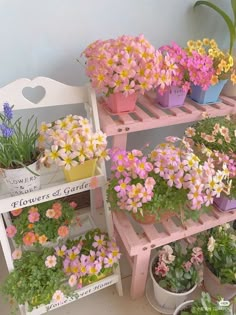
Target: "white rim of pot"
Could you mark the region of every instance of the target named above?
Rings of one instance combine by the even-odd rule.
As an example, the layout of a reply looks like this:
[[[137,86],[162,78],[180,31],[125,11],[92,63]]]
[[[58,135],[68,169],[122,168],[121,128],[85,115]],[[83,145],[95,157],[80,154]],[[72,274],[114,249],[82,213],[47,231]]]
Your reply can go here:
[[[193,304],[194,300],[189,300],[187,301],[186,301],[180,304],[176,309],[173,315],[178,315],[179,312],[183,310],[187,307]]]
[[[184,296],[191,293],[192,292],[196,289],[197,285],[197,283],[189,290],[181,293],[173,292],[167,290],[163,288],[159,285],[154,277],[152,272],[152,268],[154,261],[155,259],[156,261],[157,255],[155,255],[151,261],[149,269],[150,271],[150,275],[153,282],[157,284],[160,288],[162,290],[166,292],[170,295],[179,296]]]

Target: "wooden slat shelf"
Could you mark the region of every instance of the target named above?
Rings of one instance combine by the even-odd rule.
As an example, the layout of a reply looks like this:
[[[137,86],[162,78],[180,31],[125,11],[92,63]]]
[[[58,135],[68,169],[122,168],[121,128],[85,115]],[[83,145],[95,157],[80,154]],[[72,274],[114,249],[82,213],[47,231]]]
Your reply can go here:
[[[232,211],[223,213],[214,208],[209,214],[202,215],[198,221],[187,220],[184,227],[178,222],[174,218],[164,221],[160,224],[150,225],[138,225],[138,232],[137,227],[129,216],[122,212],[117,212],[113,213],[113,218],[115,229],[123,243],[128,260],[131,264],[132,270],[131,290],[130,291],[133,298],[141,297],[144,293],[148,270],[151,251],[152,249],[195,234],[224,223],[232,221],[236,219],[236,211]],[[222,116],[230,114],[236,114],[236,100],[225,96],[220,96],[220,101],[216,103],[205,105],[201,105],[186,97],[184,105],[177,108],[165,109],[158,105],[156,99],[155,92],[152,91],[144,95],[139,96],[136,106],[136,110],[132,113],[118,114],[113,114],[108,111],[106,105],[104,98],[100,98],[98,102],[98,109],[101,128],[108,136],[112,136],[112,146],[126,149],[127,139],[127,134],[139,131],[145,131],[151,129],[186,123],[190,123],[202,119],[203,112],[211,117]]]

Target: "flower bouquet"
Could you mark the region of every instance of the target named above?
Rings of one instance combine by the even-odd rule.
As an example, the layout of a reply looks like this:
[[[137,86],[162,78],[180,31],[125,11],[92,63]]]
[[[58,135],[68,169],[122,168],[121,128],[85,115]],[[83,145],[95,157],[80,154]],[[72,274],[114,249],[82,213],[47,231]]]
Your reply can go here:
[[[111,168],[112,172],[107,192],[107,197],[112,209],[132,212],[142,220],[144,214],[154,214],[155,219],[159,219],[166,214],[175,214],[180,216],[182,222],[188,218],[197,219],[203,210],[210,206],[213,202],[213,196],[219,196],[226,184],[222,181],[229,175],[225,170],[216,170],[209,159],[201,163],[200,159],[194,154],[186,141],[175,137],[169,137],[166,139],[177,143],[175,145],[170,142],[158,145],[147,157],[141,151],[135,150],[130,152],[123,150],[116,149],[111,152],[111,156],[112,164]]]
[[[189,55],[186,50],[177,45],[176,43],[172,43],[172,45],[163,46],[159,49],[165,57],[166,53],[171,58],[172,64],[170,66],[172,70],[171,77],[171,82],[170,86],[158,87],[157,99],[162,106],[169,107],[183,105],[187,92],[189,91],[191,82],[195,82],[205,90],[209,85],[213,69],[212,66],[212,61],[210,57],[205,55],[202,55],[197,51]],[[203,72],[202,65],[204,65],[204,70]],[[165,61],[163,59],[163,64]]]
[[[72,181],[93,176],[95,171],[97,160],[108,159],[108,156],[106,148],[107,144],[106,136],[102,131],[93,132],[92,127],[87,119],[83,117],[75,115],[68,115],[64,118],[51,123],[41,123],[40,130],[39,142],[42,148],[45,148],[44,154],[42,160],[50,165],[54,163],[59,166],[63,166],[64,173],[67,181]]]
[[[199,235],[199,244],[201,244],[203,250],[205,262],[204,271],[204,285],[205,287],[212,297],[216,298],[217,296],[221,296],[227,300],[232,299],[236,294],[236,280],[235,276],[236,272],[236,231],[230,227],[230,224],[226,224],[214,228],[203,233]]]
[[[188,53],[191,55],[197,52],[202,55],[210,57],[212,59],[213,67],[213,73],[211,73],[211,85],[207,91],[203,92],[199,87],[197,82],[193,82],[191,97],[193,99],[200,103],[205,103],[216,102],[225,84],[229,78],[234,82],[236,82],[236,74],[232,73],[233,69],[233,60],[232,56],[228,53],[221,50],[214,39],[209,40],[207,37],[202,40],[195,41],[191,40],[187,43],[188,48],[187,49]],[[205,71],[205,68],[201,66],[202,70]]]
[[[193,143],[193,144],[198,150],[204,152],[213,159],[215,166],[220,168],[224,162],[227,167],[229,172],[229,176],[231,183],[230,187],[230,191],[226,190],[222,191],[220,198],[216,198],[214,202],[222,210],[228,210],[236,208],[236,157],[235,153],[236,151],[236,139],[235,130],[236,118],[233,116],[228,116],[224,117],[207,117],[204,119],[199,121],[192,126],[186,129],[185,133]]]
[[[134,111],[135,105],[138,93],[142,93],[160,85],[163,87],[170,84],[170,79],[171,70],[170,65],[164,69],[160,67],[162,59],[168,59],[168,57],[163,57],[161,53],[157,50],[141,35],[136,37],[124,35],[115,39],[103,40],[105,41],[98,40],[88,46],[83,53],[87,60],[86,65],[86,73],[90,79],[92,85],[98,93],[104,93],[107,98],[107,105],[112,112]],[[118,104],[119,101],[124,104]]]
[[[0,129],[0,148],[1,146],[0,155],[0,165],[1,173],[9,190],[11,195],[17,195],[40,189],[39,162],[38,164],[39,150],[37,147],[37,142],[38,134],[37,121],[33,119],[33,117],[27,120],[26,127],[23,129],[21,118],[13,121],[13,106],[11,106],[7,103],[3,103],[3,113],[0,113],[0,122],[1,120]]]
[[[188,294],[194,291],[199,281],[199,270],[201,267],[203,260],[203,255],[201,247],[193,247],[189,245],[185,246],[181,242],[176,242],[171,244],[163,246],[158,252],[151,262],[150,267],[150,274],[153,282],[154,294],[159,306],[174,310],[176,307],[187,299]]]
[[[14,265],[15,269],[8,275],[2,287],[2,292],[11,299],[15,300],[19,304],[28,304],[28,312],[39,307],[43,304],[56,303],[63,303],[67,297],[77,298],[76,290],[111,274],[113,269],[117,266],[120,255],[119,249],[113,239],[109,240],[107,233],[102,233],[99,229],[95,229],[88,232],[77,240],[68,240],[66,244],[60,247],[50,248],[43,248],[39,251],[27,251],[23,252],[19,249],[15,250],[12,255],[14,260]]]
[[[48,201],[35,206],[14,210],[11,213],[14,219],[13,221],[13,225],[8,226],[6,230],[8,237],[13,238],[17,245],[24,245],[25,248],[29,248],[43,246],[51,246],[60,240],[65,240],[69,235],[70,226],[74,217],[74,203],[71,203],[72,207],[69,203],[62,201]]]

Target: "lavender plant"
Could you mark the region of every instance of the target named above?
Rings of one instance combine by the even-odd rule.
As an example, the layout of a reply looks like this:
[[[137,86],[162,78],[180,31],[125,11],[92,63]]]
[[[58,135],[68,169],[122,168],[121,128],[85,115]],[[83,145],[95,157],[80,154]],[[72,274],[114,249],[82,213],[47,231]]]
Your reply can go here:
[[[0,168],[11,169],[18,168],[23,166],[27,166],[36,160],[39,153],[37,146],[38,130],[37,125],[37,121],[33,116],[27,120],[26,126],[24,129],[22,125],[21,117],[14,122],[13,119],[13,106],[11,106],[7,103],[3,103],[3,113],[0,113]]]

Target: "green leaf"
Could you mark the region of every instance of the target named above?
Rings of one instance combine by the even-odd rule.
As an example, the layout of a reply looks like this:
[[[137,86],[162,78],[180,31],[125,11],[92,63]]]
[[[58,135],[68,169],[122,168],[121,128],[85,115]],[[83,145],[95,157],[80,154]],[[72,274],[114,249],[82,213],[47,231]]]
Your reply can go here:
[[[210,2],[206,1],[198,1],[194,4],[194,8],[195,8],[200,5],[204,5],[209,7],[211,8],[221,16],[223,16],[222,17],[227,25],[230,35],[230,47],[229,51],[231,55],[232,51],[232,50],[235,39],[235,24],[227,14],[220,8],[214,4]],[[232,0],[231,2],[233,8],[233,4],[235,7],[235,0]]]
[[[234,16],[234,29],[236,26],[236,0],[231,0],[231,5]]]

